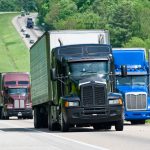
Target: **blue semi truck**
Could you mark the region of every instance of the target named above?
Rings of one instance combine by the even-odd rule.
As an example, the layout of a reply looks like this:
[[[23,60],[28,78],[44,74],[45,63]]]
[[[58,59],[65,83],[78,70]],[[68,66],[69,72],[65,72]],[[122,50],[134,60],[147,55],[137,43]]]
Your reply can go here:
[[[146,59],[146,50],[143,48],[113,48],[113,53],[115,66],[115,70],[117,86],[117,91],[121,93],[122,93],[124,101],[124,116],[125,120],[130,121],[131,121],[131,124],[145,124],[145,120],[150,119],[150,97],[149,86],[150,82],[149,77],[149,65]],[[122,71],[126,73],[126,77],[122,77],[121,74]]]

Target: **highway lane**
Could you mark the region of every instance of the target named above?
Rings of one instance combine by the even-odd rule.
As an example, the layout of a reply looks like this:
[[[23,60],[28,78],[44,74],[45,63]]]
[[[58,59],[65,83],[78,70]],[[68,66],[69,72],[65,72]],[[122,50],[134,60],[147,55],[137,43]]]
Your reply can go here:
[[[43,33],[37,26],[33,26],[35,27],[32,29],[26,28],[26,21],[28,17],[29,17],[33,18],[34,22],[34,24],[35,24],[36,16],[37,18],[37,13],[31,13],[30,15],[22,16],[20,16],[20,15],[13,18],[12,22],[14,26],[18,32],[22,39],[25,43],[25,44],[29,50],[29,48],[34,44],[32,44],[28,41],[30,41],[30,39],[34,40],[35,43],[37,40]],[[28,38],[26,38],[23,31],[22,33],[21,30],[23,27],[26,31],[24,32],[26,32],[31,36]]]
[[[77,141],[67,138],[65,138],[54,133],[51,133],[47,130],[41,131],[43,130],[37,130],[33,129],[33,122],[32,122],[25,120],[7,120],[3,121],[0,121],[0,149],[3,150],[71,150],[97,150],[108,150],[104,148],[99,146],[91,145],[87,143],[83,143],[79,141]]]
[[[105,149],[112,150],[134,150],[132,149],[139,150],[149,150],[150,148],[150,126],[149,124],[143,125],[134,125],[126,124],[123,132],[116,132],[114,128],[114,127],[110,130],[106,131],[104,130],[98,131],[94,131],[92,127],[90,128],[73,128],[69,131],[71,132],[63,133],[58,131],[52,132],[48,131],[48,129],[34,129],[33,124],[33,120],[19,120],[15,119],[17,120],[0,120],[0,150],[32,150],[36,149],[49,150],[49,149],[54,150],[76,150],[76,149],[80,150],[84,149],[85,150],[107,150]]]

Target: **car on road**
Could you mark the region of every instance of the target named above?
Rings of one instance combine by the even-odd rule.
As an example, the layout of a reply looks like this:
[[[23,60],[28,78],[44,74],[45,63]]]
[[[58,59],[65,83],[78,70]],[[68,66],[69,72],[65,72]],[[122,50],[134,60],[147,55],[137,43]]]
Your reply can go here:
[[[26,33],[25,37],[28,38],[30,38],[30,34]]]
[[[25,11],[21,11],[21,16],[25,16]]]
[[[28,11],[26,11],[26,15],[30,15],[30,12]]]
[[[33,38],[32,40],[31,38],[29,41],[30,44],[33,44],[34,42]]]
[[[24,34],[25,38],[29,38],[30,36],[30,35],[26,30],[24,33],[23,31],[23,36]]]
[[[25,32],[26,30],[25,26],[24,28],[23,26],[21,29],[21,32]]]

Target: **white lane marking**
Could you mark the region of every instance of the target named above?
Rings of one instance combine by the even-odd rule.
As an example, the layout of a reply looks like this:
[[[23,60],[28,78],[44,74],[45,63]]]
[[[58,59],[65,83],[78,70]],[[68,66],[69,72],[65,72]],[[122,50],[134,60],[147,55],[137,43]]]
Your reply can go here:
[[[89,144],[75,140],[64,137],[57,135],[53,135],[55,134],[50,133],[52,136],[66,140],[71,142],[78,143],[78,144],[87,146],[95,149],[102,150],[110,150],[108,149],[103,147],[90,144]]]
[[[48,134],[54,137],[58,138],[71,142],[77,143],[81,145],[87,146],[91,148],[93,148],[99,150],[110,150],[108,149],[103,147],[90,144],[82,142],[72,139],[71,139],[57,135],[50,133]],[[41,131],[34,129],[23,128],[25,127],[21,128],[22,129],[24,129],[28,131],[35,131],[40,133],[44,133],[44,134],[46,133]],[[11,126],[16,128],[20,128],[21,127],[13,124],[9,124],[7,121],[7,123],[5,122],[2,123],[6,124],[10,126],[11,125]],[[48,138],[47,135],[46,137]],[[43,136],[42,134],[41,136]]]

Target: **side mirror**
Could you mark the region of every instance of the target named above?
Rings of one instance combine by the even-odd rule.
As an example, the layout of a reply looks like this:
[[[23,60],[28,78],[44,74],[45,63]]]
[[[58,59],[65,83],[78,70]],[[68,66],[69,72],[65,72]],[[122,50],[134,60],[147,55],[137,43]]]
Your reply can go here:
[[[121,68],[121,75],[122,77],[126,77],[127,75],[127,66],[126,65],[122,65]]]
[[[52,68],[51,71],[51,77],[52,81],[56,81],[57,79],[56,73],[56,69],[54,68]]]
[[[1,96],[5,95],[4,94],[4,91],[1,91]]]

